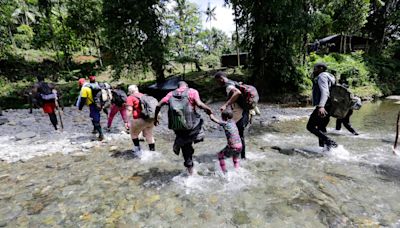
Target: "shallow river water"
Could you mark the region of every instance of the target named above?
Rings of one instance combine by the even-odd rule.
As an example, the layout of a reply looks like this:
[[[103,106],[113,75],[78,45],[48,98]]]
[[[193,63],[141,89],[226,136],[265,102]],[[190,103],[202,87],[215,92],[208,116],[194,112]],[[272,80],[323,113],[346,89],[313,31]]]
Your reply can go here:
[[[145,151],[142,159],[131,159],[123,154],[132,147],[129,136],[123,133],[120,117],[116,116],[115,128],[108,134],[105,142],[91,142],[90,127],[86,120],[87,113],[78,113],[73,109],[65,109],[64,121],[66,126],[63,133],[52,133],[46,117],[36,109],[33,116],[15,110],[4,113],[11,122],[0,126],[0,191],[0,227],[313,227],[400,227],[400,157],[392,155],[391,148],[395,135],[396,115],[400,107],[392,101],[379,101],[366,104],[352,115],[351,123],[361,134],[353,137],[344,127],[339,133],[334,128],[335,119],[331,119],[327,133],[340,144],[338,148],[328,152],[318,147],[318,139],[305,130],[308,115],[312,112],[312,108],[280,108],[276,106],[262,105],[263,116],[256,118],[247,133],[248,160],[241,161],[241,168],[235,171],[230,160],[226,160],[229,170],[226,176],[220,172],[216,154],[226,143],[221,130],[211,123],[206,123],[207,135],[206,141],[195,146],[195,176],[188,177],[183,166],[183,158],[175,155],[172,151],[173,134],[163,127],[157,129],[157,152]],[[30,131],[36,134],[31,137],[18,139],[14,136],[21,131]],[[162,123],[165,127],[165,117]]]

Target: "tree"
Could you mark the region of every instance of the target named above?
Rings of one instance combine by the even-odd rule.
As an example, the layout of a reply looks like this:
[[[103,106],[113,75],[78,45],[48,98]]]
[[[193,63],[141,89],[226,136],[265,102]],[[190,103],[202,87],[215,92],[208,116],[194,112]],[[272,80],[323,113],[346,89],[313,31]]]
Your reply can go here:
[[[172,55],[175,61],[182,63],[185,72],[185,63],[197,63],[197,58],[198,54],[196,48],[197,39],[201,29],[200,13],[197,6],[184,0],[176,0],[176,5],[174,5],[167,18],[169,22],[170,28],[170,39],[169,46],[172,52]]]
[[[215,13],[216,7],[211,8],[210,3],[211,2],[208,2],[208,6],[206,12],[205,10],[206,17],[207,15],[206,22],[210,22],[210,31],[212,28],[211,24],[212,20],[216,20],[216,15]]]
[[[71,28],[80,40],[84,43],[89,47],[93,45],[96,47],[101,66],[103,65],[102,61],[100,48],[102,39],[101,32],[103,24],[102,15],[102,0],[70,0],[67,5],[68,13],[68,17],[66,22],[69,28]]]
[[[161,19],[163,12],[163,5],[164,1],[152,0],[144,0],[140,1],[128,0],[122,0],[118,1],[105,1],[103,4],[103,14],[105,26],[105,32],[108,48],[113,57],[111,58],[116,69],[116,77],[119,77],[121,70],[126,67],[131,68],[136,64],[141,64],[144,70],[148,69],[148,63],[155,73],[157,82],[161,82],[165,81],[164,72],[166,47],[164,34],[162,34]]]

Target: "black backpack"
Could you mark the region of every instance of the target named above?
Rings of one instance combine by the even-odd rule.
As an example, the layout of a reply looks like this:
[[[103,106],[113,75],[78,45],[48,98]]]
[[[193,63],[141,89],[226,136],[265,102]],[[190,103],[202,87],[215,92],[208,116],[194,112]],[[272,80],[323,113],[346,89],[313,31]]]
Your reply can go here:
[[[38,93],[36,98],[40,105],[41,104],[45,102],[50,102],[55,101],[56,97],[56,96],[55,92],[54,94],[52,88],[50,87],[48,83],[44,82],[39,82]]]
[[[112,90],[112,103],[120,107],[122,107],[125,102],[126,104],[127,95],[123,90],[117,89],[116,90]]]

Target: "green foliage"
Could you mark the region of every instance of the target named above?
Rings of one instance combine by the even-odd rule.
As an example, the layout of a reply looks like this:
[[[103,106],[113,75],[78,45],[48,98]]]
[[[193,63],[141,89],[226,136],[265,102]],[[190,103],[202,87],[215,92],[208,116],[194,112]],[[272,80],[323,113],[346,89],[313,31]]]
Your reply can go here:
[[[126,0],[121,1],[105,1],[103,7],[103,14],[106,27],[105,32],[107,40],[107,44],[112,55],[113,64],[116,68],[117,77],[124,67],[134,64],[141,64],[144,69],[147,69],[149,63],[156,74],[158,81],[164,81],[164,71],[166,47],[165,43],[165,39],[162,35],[161,19],[163,6],[161,1],[153,0],[133,1]]]
[[[18,26],[17,29],[17,34],[14,35],[14,38],[16,43],[19,48],[28,49],[30,48],[31,44],[32,41],[34,37],[34,33],[32,29],[29,25],[21,24],[23,25]]]
[[[216,55],[212,54],[211,55],[207,55],[202,58],[201,61],[202,65],[204,65],[210,68],[214,68],[219,66],[220,64],[220,57]]]

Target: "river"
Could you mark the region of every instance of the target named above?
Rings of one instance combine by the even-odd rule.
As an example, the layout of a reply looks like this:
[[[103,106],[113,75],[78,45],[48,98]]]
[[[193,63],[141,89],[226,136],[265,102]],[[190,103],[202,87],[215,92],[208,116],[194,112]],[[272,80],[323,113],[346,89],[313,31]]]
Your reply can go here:
[[[378,101],[364,104],[360,111],[355,111],[351,119],[352,124],[361,135],[353,136],[343,128],[340,132],[335,131],[332,118],[327,133],[339,143],[339,148],[327,152],[318,147],[318,139],[306,130],[307,116],[312,112],[312,108],[281,108],[276,105],[261,105],[262,116],[256,118],[247,133],[248,159],[241,162],[241,168],[235,171],[230,159],[225,160],[229,170],[226,175],[221,173],[216,154],[226,143],[222,130],[207,120],[207,141],[195,145],[195,175],[188,177],[183,166],[183,158],[175,155],[171,150],[173,134],[167,130],[165,115],[157,132],[156,152],[145,151],[142,159],[131,159],[123,154],[132,147],[129,136],[123,132],[120,117],[116,116],[115,126],[105,142],[91,142],[90,125],[86,120],[87,113],[78,113],[74,108],[66,108],[64,115],[65,130],[61,133],[53,133],[46,117],[37,109],[32,116],[25,110],[10,110],[4,113],[10,122],[0,126],[0,181],[0,227],[225,227],[386,227],[400,227],[400,159],[390,151],[394,140],[396,119],[398,107],[393,101]],[[22,132],[32,132],[32,136],[15,137]],[[143,148],[147,148],[142,141]]]

